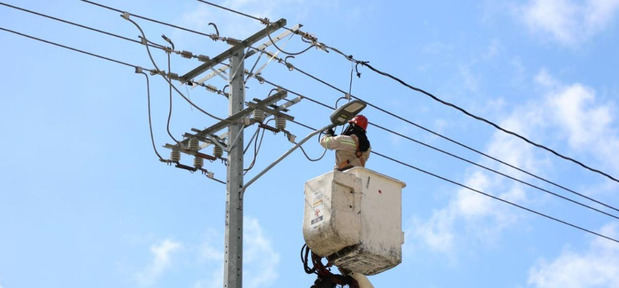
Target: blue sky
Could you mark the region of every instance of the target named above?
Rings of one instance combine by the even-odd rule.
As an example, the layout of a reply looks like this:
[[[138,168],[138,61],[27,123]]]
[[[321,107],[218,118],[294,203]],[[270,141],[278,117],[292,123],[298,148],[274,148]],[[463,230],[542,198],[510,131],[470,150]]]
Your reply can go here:
[[[158,162],[149,140],[145,79],[131,68],[0,31],[3,94],[0,98],[0,131],[4,132],[0,144],[0,287],[222,287],[225,185]],[[619,113],[619,85],[615,71],[619,64],[619,0],[443,1],[384,1],[230,0],[217,3],[270,19],[286,18],[290,26],[298,23],[322,41],[453,103],[613,175],[619,175]],[[619,287],[619,245],[468,191],[373,155],[367,167],[408,183],[403,192],[403,261],[399,266],[370,278],[376,287]],[[309,287],[315,278],[304,273],[298,255],[302,244],[303,182],[333,168],[332,152],[319,162],[310,162],[298,150],[251,186],[245,197],[244,287]],[[361,78],[353,78],[352,94],[403,117],[484,152],[611,205],[619,205],[618,184],[491,128],[360,66]],[[367,130],[374,150],[492,194],[615,238],[619,237],[617,220],[568,203],[370,126]],[[0,6],[0,26],[152,69],[143,46]],[[264,27],[258,22],[192,1],[104,1],[106,5],[212,34],[209,22],[217,23],[221,35],[241,39]],[[116,13],[78,1],[12,1],[8,3],[136,39],[139,31]],[[507,168],[369,107],[363,113],[374,123],[569,197],[576,196]],[[312,49],[289,62],[347,91],[351,64],[339,55]],[[342,94],[271,61],[262,72],[264,78],[333,106]],[[226,44],[135,18],[151,40],[162,43],[160,35],[165,33],[179,49],[213,57],[227,48]],[[160,146],[173,141],[166,133],[169,94],[164,79],[151,76],[153,127],[158,150],[167,158],[168,151]],[[176,138],[193,128],[204,128],[216,123],[175,95],[170,131]],[[284,135],[267,132],[254,169],[248,173],[247,180],[292,146]],[[227,114],[226,98],[201,89],[179,86],[180,90],[204,109],[222,118]],[[288,114],[313,127],[325,126],[331,111],[305,100],[291,107]],[[272,88],[251,78],[247,83],[247,99],[264,98]],[[171,70],[182,74],[200,63],[174,56]],[[298,51],[306,46],[297,36],[279,43],[285,50]],[[225,166],[218,160],[204,165],[220,179],[225,179]],[[320,156],[322,150],[314,139],[303,146],[312,157]],[[300,138],[311,131],[288,122],[288,129]],[[160,51],[152,51],[159,67],[166,67],[166,55]],[[210,84],[222,89],[226,82],[215,77]],[[246,144],[255,129],[254,125],[246,130]],[[246,166],[253,156],[247,152]],[[269,60],[262,56],[259,65]]]

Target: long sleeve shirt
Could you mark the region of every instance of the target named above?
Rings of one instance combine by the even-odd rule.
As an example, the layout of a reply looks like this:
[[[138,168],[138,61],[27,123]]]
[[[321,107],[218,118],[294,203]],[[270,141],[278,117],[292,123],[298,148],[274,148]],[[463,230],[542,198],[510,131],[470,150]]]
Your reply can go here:
[[[335,157],[336,155],[336,163],[335,168],[340,169],[345,169],[354,166],[360,166],[364,167],[367,160],[370,154],[370,147],[367,151],[361,152],[359,157],[357,156],[358,146],[358,139],[356,135],[342,135],[334,136],[326,135],[321,138],[320,143],[325,149],[336,150]]]

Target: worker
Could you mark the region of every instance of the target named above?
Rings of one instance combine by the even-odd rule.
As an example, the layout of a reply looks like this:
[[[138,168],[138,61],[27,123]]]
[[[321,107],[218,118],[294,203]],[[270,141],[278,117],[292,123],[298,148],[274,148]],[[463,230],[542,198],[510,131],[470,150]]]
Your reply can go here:
[[[368,121],[366,117],[362,115],[357,115],[348,122],[348,125],[341,135],[336,136],[333,128],[328,129],[323,137],[321,138],[320,143],[326,149],[336,150],[335,157],[336,164],[335,169],[342,171],[346,170],[355,166],[365,167],[365,164],[370,154],[370,143],[366,135],[366,130],[368,125]]]

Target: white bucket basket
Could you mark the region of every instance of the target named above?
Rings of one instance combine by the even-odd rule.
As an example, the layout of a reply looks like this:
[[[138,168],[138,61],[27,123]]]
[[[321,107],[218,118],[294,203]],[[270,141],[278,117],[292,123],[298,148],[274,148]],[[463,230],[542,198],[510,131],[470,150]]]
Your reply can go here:
[[[333,171],[314,178],[305,183],[305,213],[303,229],[304,238],[311,250],[319,256],[328,257],[337,267],[366,275],[373,275],[394,267],[401,262],[401,246],[404,240],[401,224],[401,190],[407,185],[403,182],[362,167],[355,167],[343,172]]]

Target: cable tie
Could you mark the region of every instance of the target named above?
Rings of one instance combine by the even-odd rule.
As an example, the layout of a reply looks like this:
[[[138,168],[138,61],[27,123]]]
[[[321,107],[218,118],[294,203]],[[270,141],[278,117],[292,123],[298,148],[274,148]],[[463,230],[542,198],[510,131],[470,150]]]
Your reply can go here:
[[[135,73],[143,73],[143,68],[138,66],[135,66]]]
[[[123,12],[120,16],[125,19],[128,20],[130,19],[130,14],[127,12]]]

